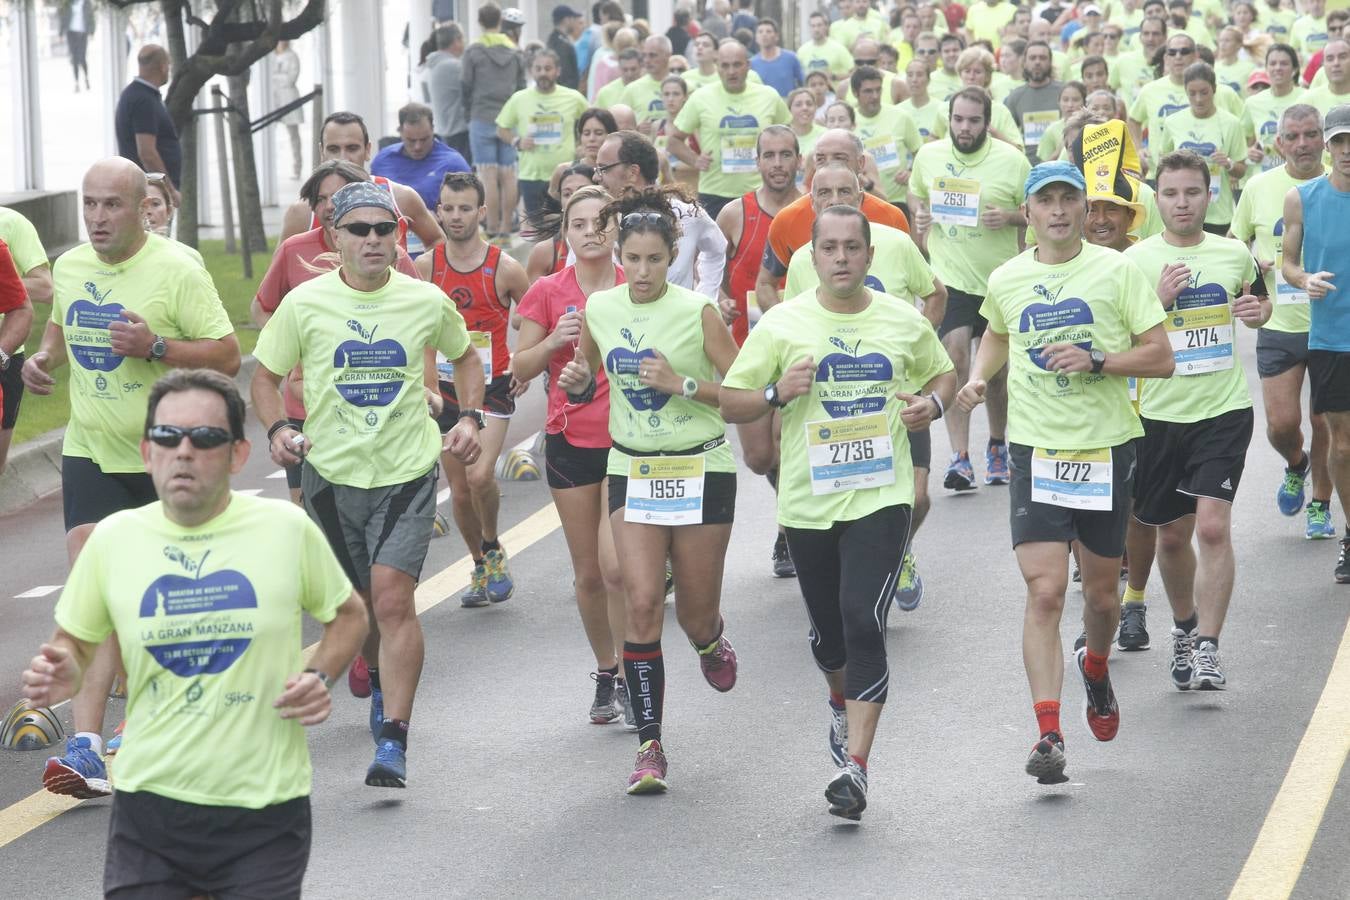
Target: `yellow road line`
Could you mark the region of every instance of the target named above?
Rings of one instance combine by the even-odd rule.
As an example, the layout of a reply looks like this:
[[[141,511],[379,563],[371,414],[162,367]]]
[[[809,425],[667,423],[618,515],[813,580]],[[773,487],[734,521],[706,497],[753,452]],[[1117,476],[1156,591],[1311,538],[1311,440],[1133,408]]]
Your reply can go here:
[[[78,805],[81,801],[48,793],[44,788],[0,810],[0,849]],[[416,608],[419,615],[431,610],[453,596],[455,591],[467,585],[473,566],[472,557],[465,556],[419,584],[415,596]],[[561,525],[555,506],[550,503],[503,534],[499,540],[513,555],[518,554],[553,532]],[[303,649],[306,660],[317,647],[316,643]]]
[[[1350,695],[1350,626],[1347,626],[1320,699],[1256,841],[1229,896],[1229,900],[1282,900],[1293,892],[1328,804],[1350,751],[1350,705],[1345,701]]]

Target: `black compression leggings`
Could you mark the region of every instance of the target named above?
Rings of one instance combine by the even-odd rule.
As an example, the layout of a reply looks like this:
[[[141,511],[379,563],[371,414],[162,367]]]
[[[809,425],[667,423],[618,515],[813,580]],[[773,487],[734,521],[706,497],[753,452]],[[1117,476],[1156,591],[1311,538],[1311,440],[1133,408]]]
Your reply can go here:
[[[885,643],[885,624],[909,535],[911,507],[893,505],[853,521],[838,522],[825,530],[786,528],[788,545],[811,623],[811,649],[818,666],[825,672],[835,672],[847,666],[845,674],[845,699],[885,703],[889,677]]]

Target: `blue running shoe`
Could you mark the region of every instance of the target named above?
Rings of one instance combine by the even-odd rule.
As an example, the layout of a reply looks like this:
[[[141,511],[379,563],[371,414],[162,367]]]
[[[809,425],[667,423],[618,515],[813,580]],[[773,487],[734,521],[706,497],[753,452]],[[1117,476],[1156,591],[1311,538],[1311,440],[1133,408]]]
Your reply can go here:
[[[373,738],[378,745],[384,719],[383,713],[382,690],[372,690],[369,720],[370,730]]]
[[[478,562],[471,575],[471,584],[460,596],[461,606],[465,608],[474,608],[486,606],[489,602],[487,594],[487,574],[485,562]]]
[[[1309,458],[1305,452],[1304,458],[1305,466],[1300,470],[1286,467],[1283,481],[1277,491],[1276,500],[1279,511],[1286,516],[1294,516],[1303,508],[1305,500],[1305,483],[1309,473],[1310,462]]]
[[[907,553],[904,558],[893,595],[896,607],[904,612],[912,611],[918,607],[923,597],[924,587],[923,581],[916,568],[916,562],[912,553]]]
[[[506,564],[506,555],[502,549],[487,551],[484,556],[484,565],[486,572],[486,585],[485,590],[487,599],[493,603],[499,603],[507,600],[512,596],[514,589],[514,584]]]
[[[1337,531],[1332,522],[1328,501],[1311,500],[1308,504],[1306,510],[1306,526],[1305,537],[1309,540],[1334,539],[1337,535]]]
[[[366,785],[375,787],[406,788],[406,749],[395,740],[387,739],[378,743],[374,760],[368,769],[365,781]]]
[[[93,750],[91,740],[73,735],[67,738],[65,756],[48,758],[43,777],[44,788],[55,794],[69,796],[79,799],[91,799],[108,796],[112,793],[106,765],[98,753]]]
[[[985,485],[1007,485],[1010,481],[1010,471],[1008,450],[1006,443],[998,445],[988,445],[986,451],[986,474],[984,480]]]
[[[973,470],[968,453],[957,453],[953,455],[944,477],[944,488],[960,492],[976,489]]]

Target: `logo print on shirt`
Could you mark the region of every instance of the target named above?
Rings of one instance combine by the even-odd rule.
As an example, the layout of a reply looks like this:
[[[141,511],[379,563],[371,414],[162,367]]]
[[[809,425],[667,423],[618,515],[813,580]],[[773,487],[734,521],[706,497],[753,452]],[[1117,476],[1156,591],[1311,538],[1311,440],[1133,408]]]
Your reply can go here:
[[[100,293],[95,283],[91,281],[84,284],[84,288],[91,299],[81,298],[72,302],[68,308],[65,321],[71,354],[78,365],[87,370],[107,372],[115,370],[125,358],[111,349],[111,337],[108,331],[111,322],[122,321],[123,304],[106,302],[112,290]]]
[[[1075,297],[1060,301],[1059,296],[1065,285],[1053,291],[1041,284],[1035,284],[1032,290],[1045,301],[1028,304],[1022,312],[1019,322],[1019,332],[1026,334],[1036,332],[1054,332],[1032,338],[1026,350],[1031,362],[1043,371],[1048,369],[1040,354],[1044,347],[1053,343],[1070,342],[1085,350],[1092,349],[1092,330],[1089,326],[1095,321],[1090,308],[1083,299]]]
[[[887,385],[893,378],[893,367],[890,360],[881,352],[858,353],[862,339],[850,346],[836,336],[831,336],[828,343],[842,351],[828,353],[818,365],[815,379],[818,384],[817,395],[827,414],[832,418],[874,413],[884,409],[887,396]]]
[[[395,400],[404,387],[403,372],[397,371],[407,367],[407,355],[403,347],[393,339],[374,340],[378,325],[367,331],[358,320],[352,319],[345,324],[364,340],[348,340],[341,343],[335,351],[333,364],[335,369],[344,370],[336,379],[336,387],[340,395],[350,403],[358,407],[387,406]]]
[[[461,285],[453,288],[450,293],[450,297],[458,309],[463,310],[468,308],[472,305],[473,299],[472,291],[466,287]]]
[[[638,378],[640,361],[645,358],[655,358],[655,351],[651,349],[639,349],[646,335],[635,338],[628,327],[620,328],[620,334],[632,349],[617,346],[606,355],[605,368],[612,381],[618,383],[623,394],[634,409],[659,411],[668,403],[670,396],[651,387],[642,386]],[[653,427],[659,426],[659,416],[657,422]]]
[[[147,651],[161,667],[180,677],[224,672],[239,659],[251,643],[252,622],[233,619],[230,611],[256,608],[258,604],[253,585],[240,571],[225,568],[205,575],[205,566],[210,550],[196,559],[176,546],[165,546],[164,555],[179,571],[157,577],[143,593],[139,614],[144,621],[141,637]],[[179,616],[193,617],[186,620],[174,621]]]

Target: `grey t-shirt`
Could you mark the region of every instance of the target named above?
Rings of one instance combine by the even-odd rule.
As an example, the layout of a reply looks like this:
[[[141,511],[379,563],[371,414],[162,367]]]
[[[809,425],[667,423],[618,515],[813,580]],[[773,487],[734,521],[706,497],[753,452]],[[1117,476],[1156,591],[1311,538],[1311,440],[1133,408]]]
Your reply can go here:
[[[1023,84],[1013,90],[1004,101],[1022,133],[1027,156],[1033,165],[1041,161],[1036,153],[1040,134],[1048,123],[1059,117],[1058,101],[1063,85],[1060,81],[1051,81],[1044,85],[1035,88],[1029,84]],[[1055,116],[1033,116],[1031,121],[1027,121],[1027,114],[1054,112]]]

